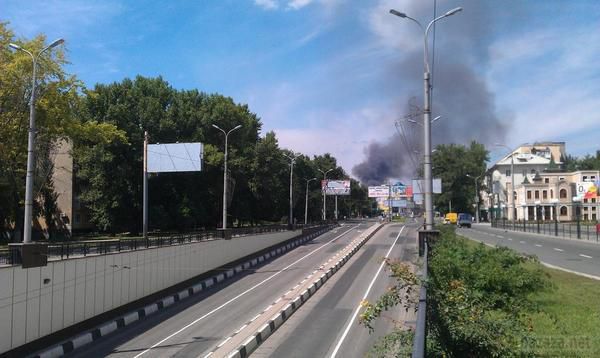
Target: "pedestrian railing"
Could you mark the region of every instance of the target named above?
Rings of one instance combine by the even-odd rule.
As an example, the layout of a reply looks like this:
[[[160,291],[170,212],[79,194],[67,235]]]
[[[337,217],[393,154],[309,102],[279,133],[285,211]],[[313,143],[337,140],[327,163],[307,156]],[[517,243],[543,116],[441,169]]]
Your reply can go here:
[[[204,230],[188,232],[150,232],[147,239],[139,237],[133,238],[123,238],[103,240],[70,241],[60,242],[48,242],[48,260],[58,260],[91,255],[100,255],[118,252],[185,244],[189,243],[213,240],[222,240],[231,237],[236,238],[261,234],[287,231],[291,229],[288,225],[270,225],[263,226],[236,228],[228,229],[230,237],[223,230]],[[0,249],[0,264],[9,265],[20,263],[20,253],[17,249]],[[322,225],[296,225],[293,229],[301,229],[305,232],[318,229]]]
[[[567,238],[575,238],[585,240],[600,241],[600,224],[579,221],[573,222],[543,221],[542,220],[528,221],[518,220],[514,222],[506,219],[496,219],[491,222],[492,227],[528,233],[535,233]]]

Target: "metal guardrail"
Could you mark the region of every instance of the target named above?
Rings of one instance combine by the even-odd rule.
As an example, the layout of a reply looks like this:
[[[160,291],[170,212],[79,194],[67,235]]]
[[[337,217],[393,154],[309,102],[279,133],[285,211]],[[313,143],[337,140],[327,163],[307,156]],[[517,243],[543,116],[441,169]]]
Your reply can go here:
[[[491,227],[507,230],[523,232],[535,233],[567,238],[565,237],[581,239],[600,241],[600,224],[591,224],[580,222],[569,222],[547,221],[516,221],[513,226],[513,222],[505,219],[499,219],[491,221]]]
[[[213,240],[222,240],[227,238],[226,233],[222,230],[201,230],[203,231],[185,232],[157,232],[149,233],[148,239],[140,238],[125,238],[102,240],[68,241],[64,242],[48,242],[48,260],[61,260],[70,258],[76,256],[100,255],[124,251],[133,251],[143,249],[176,245],[197,242]],[[289,231],[288,225],[270,225],[268,226],[246,227],[228,229],[232,238],[248,236],[266,233]],[[0,264],[9,265],[18,264],[21,258],[18,251],[7,249],[0,249]],[[296,225],[294,229],[301,229],[305,230],[313,228],[320,227],[320,225]]]

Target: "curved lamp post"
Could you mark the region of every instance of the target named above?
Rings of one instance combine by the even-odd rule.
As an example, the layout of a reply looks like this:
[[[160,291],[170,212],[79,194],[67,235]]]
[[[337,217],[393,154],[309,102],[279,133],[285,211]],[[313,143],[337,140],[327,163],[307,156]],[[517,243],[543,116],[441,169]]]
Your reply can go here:
[[[8,45],[13,49],[27,53],[31,58],[33,63],[32,78],[32,87],[30,101],[30,115],[29,122],[28,145],[27,165],[25,198],[24,219],[24,227],[23,244],[31,243],[32,225],[33,191],[33,180],[35,161],[35,135],[36,133],[35,122],[36,78],[37,62],[40,56],[47,51],[63,43],[65,39],[59,38],[41,50],[36,55],[18,45],[11,43]]]
[[[291,154],[292,155],[282,154],[290,160],[290,175],[289,198],[289,209],[288,226],[291,230],[293,223],[293,168],[295,161],[299,155],[300,154],[294,154],[292,151]]]
[[[227,170],[228,148],[228,135],[232,132],[242,127],[242,125],[238,125],[232,129],[227,132],[216,125],[212,124],[213,127],[221,131],[225,136],[224,160],[223,193],[223,201],[222,224],[222,228],[224,231],[227,227]]]
[[[460,12],[463,8],[459,7],[447,12],[429,22],[425,29],[420,22],[404,13],[391,9],[390,13],[399,17],[408,19],[414,22],[420,27],[424,34],[424,114],[423,122],[424,134],[424,186],[425,208],[426,212],[425,219],[425,230],[433,230],[433,212],[432,189],[431,151],[431,114],[430,101],[431,97],[430,72],[428,53],[428,34],[431,27],[434,23],[444,18]]]

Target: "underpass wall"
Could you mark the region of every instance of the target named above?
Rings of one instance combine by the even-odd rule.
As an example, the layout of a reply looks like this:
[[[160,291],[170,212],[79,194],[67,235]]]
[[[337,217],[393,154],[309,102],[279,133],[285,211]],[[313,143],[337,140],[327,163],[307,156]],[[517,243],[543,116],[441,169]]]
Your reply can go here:
[[[37,339],[162,290],[258,251],[300,235],[302,231],[287,231],[221,240],[207,241],[94,256],[75,258],[59,261],[50,261],[46,267],[24,269],[20,266],[0,268],[0,354]]]

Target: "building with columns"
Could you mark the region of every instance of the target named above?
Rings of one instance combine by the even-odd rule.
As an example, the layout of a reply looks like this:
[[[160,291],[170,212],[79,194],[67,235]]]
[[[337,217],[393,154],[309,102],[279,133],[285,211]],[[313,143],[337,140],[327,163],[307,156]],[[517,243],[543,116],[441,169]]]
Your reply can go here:
[[[597,221],[600,217],[600,210],[597,197],[588,199],[580,199],[576,192],[576,183],[592,181],[597,184],[600,179],[600,171],[592,170],[569,172],[561,171],[565,154],[565,142],[541,142],[520,146],[493,165],[488,169],[487,187],[493,189],[484,205],[493,212],[493,216],[521,220],[550,220],[569,221],[576,220],[578,207],[581,220]],[[514,202],[510,196],[511,190],[513,194]],[[514,167],[514,174],[510,171]],[[514,177],[514,187],[512,181],[513,176]]]

